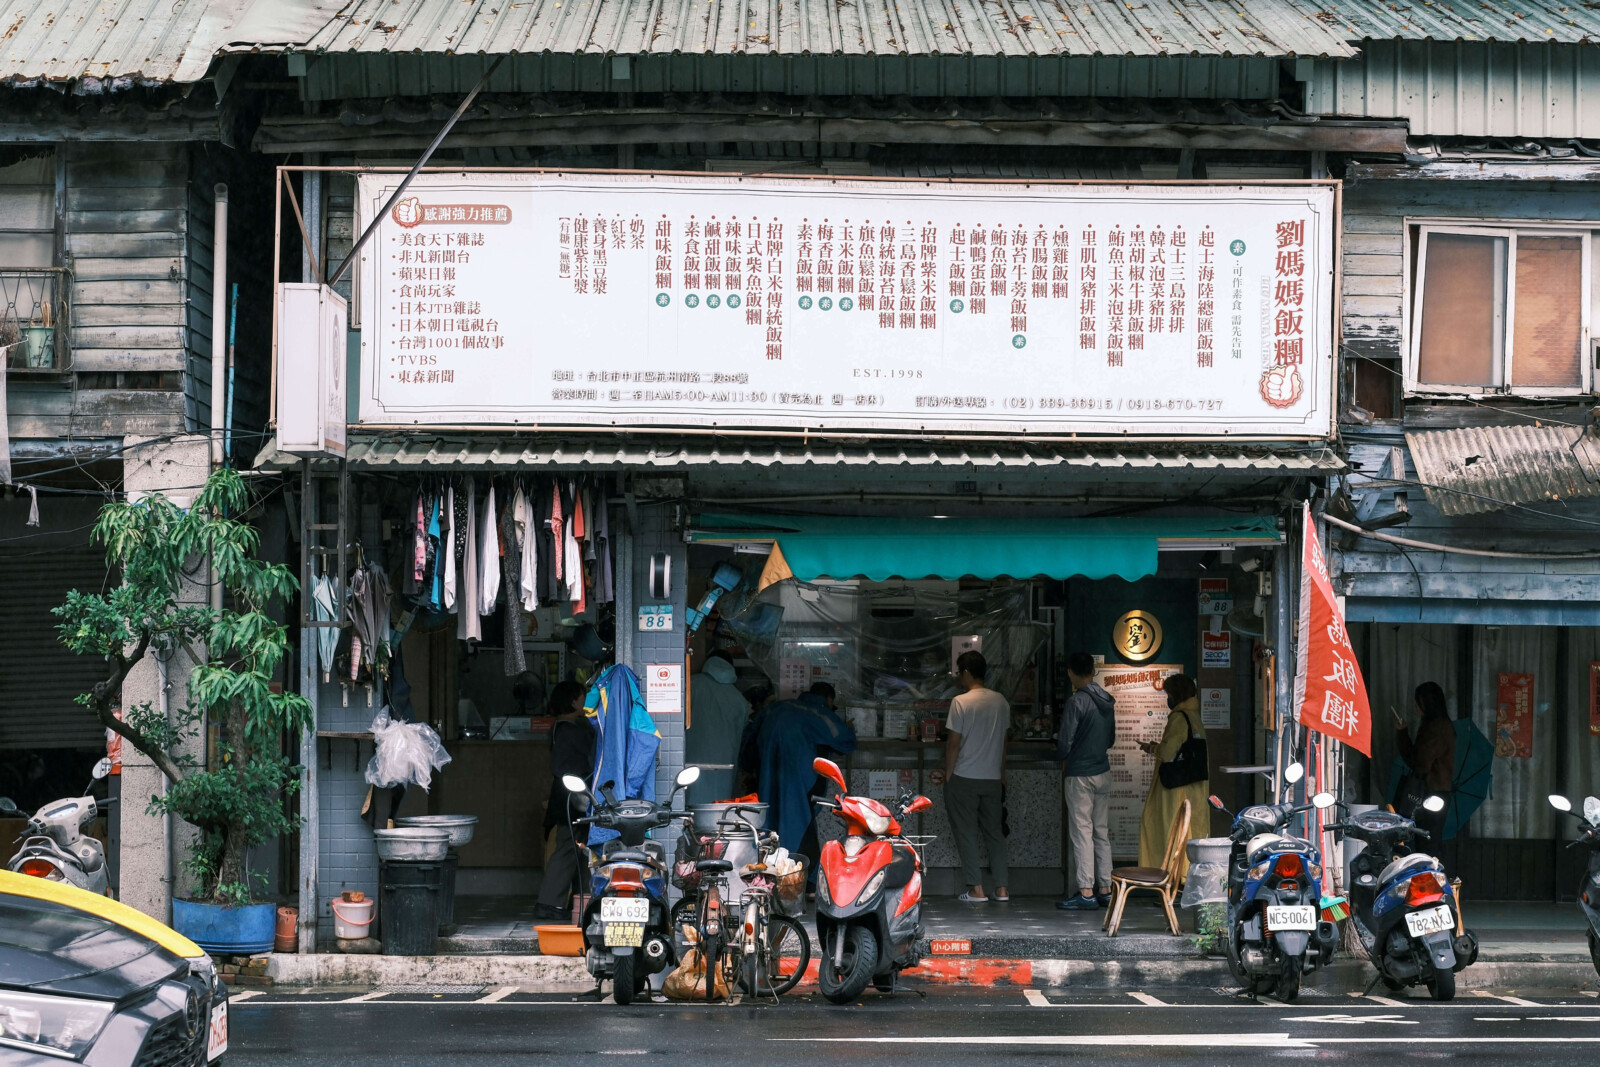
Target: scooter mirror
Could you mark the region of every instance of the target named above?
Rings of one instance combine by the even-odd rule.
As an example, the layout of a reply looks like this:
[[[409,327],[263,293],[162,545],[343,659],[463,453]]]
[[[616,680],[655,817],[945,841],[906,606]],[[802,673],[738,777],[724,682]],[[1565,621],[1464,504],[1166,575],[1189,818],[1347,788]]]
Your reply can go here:
[[[1555,794],[1550,794],[1547,799],[1551,807],[1559,811],[1571,813],[1574,808],[1570,800],[1564,796]]]
[[[1294,784],[1299,782],[1304,776],[1304,768],[1299,762],[1293,762],[1285,768],[1283,779],[1286,784]]]
[[[1591,823],[1596,825],[1600,825],[1600,798],[1591,796],[1586,798],[1583,809],[1585,819]]]
[[[909,803],[905,809],[905,814],[911,814],[932,809],[933,805],[931,800],[925,796],[918,795]]]
[[[110,757],[102,757],[95,765],[92,771],[92,777],[97,780],[104,778],[110,775],[113,765]]]
[[[701,768],[698,766],[688,766],[679,772],[675,780],[678,787],[686,787],[698,781],[701,775]]]
[[[1320,810],[1325,810],[1332,807],[1336,802],[1336,797],[1330,792],[1322,792],[1317,794],[1313,797],[1311,802],[1314,807]]]
[[[10,816],[16,816],[22,814],[10,797],[0,797],[0,813]]]
[[[1219,797],[1215,795],[1210,795],[1208,801],[1211,807],[1219,811],[1225,810],[1224,804]]]
[[[1430,812],[1436,813],[1444,810],[1446,803],[1443,798],[1437,795],[1430,795],[1423,801],[1423,807]]]
[[[813,763],[814,771],[833,782],[843,791],[848,788],[841,770],[834,762],[825,758],[817,757]]]
[[[580,777],[573,775],[566,775],[562,777],[562,784],[569,792],[579,794],[586,792],[586,784]]]

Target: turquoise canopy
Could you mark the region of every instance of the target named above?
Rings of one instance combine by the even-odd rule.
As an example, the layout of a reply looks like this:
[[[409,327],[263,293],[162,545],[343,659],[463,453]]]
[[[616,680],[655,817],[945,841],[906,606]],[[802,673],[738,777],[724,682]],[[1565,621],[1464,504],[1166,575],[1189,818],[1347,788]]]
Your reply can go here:
[[[872,580],[977,577],[1119,577],[1130,581],[1156,573],[1160,547],[1278,543],[1276,519],[1260,516],[1121,518],[863,518],[852,517],[706,514],[692,527],[691,540],[700,543],[775,541],[794,576],[805,581],[826,577],[840,579],[862,576]]]

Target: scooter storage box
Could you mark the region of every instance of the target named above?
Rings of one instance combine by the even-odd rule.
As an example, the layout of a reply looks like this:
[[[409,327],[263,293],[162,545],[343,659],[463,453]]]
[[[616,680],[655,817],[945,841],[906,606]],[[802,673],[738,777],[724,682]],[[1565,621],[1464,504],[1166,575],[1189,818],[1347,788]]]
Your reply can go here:
[[[398,861],[381,863],[379,913],[383,954],[388,955],[432,955],[436,952],[443,892],[444,864],[436,862],[411,862]]]

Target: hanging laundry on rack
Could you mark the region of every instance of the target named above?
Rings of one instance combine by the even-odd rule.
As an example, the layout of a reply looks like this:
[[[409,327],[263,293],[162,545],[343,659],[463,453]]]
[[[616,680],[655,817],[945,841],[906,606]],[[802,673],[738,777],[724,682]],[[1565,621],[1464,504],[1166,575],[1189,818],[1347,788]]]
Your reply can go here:
[[[426,493],[419,490],[415,503],[412,532],[412,541],[411,566],[408,570],[407,580],[403,586],[403,592],[412,595],[420,595],[423,591],[423,584],[426,570],[427,540]]]
[[[448,527],[444,533],[441,601],[443,609],[448,612],[454,611],[456,607],[459,516],[455,504],[455,489],[453,481],[446,480],[443,511],[448,521]]]
[[[513,516],[520,562],[518,570],[517,591],[523,610],[531,612],[539,607],[537,584],[538,538],[536,531],[537,526],[531,501],[523,483],[518,482],[513,500]]]
[[[598,488],[595,519],[596,537],[595,599],[603,605],[615,601],[614,576],[609,519],[610,510],[606,497],[606,487],[603,481]]]
[[[428,610],[436,612],[442,608],[442,559],[440,550],[442,545],[441,510],[444,500],[436,493],[430,493],[430,515],[427,560],[427,580],[422,597]]]
[[[519,590],[521,569],[521,561],[516,529],[515,510],[515,496],[502,511],[500,522],[501,542],[504,555],[503,577],[505,589],[504,637],[503,641],[505,673],[507,677],[516,677],[527,669],[522,645],[523,619]]]
[[[581,527],[583,519],[574,481],[569,483],[569,499],[572,503],[572,520],[567,524],[565,532],[563,568],[567,585],[567,599],[573,602],[573,614],[581,614],[585,608],[584,597],[582,554],[577,538],[577,532]]]
[[[469,478],[464,480],[461,491],[457,495],[458,520],[462,534],[458,550],[457,637],[462,640],[481,641],[481,624],[478,611],[479,598],[479,539],[477,525],[476,482]]]
[[[492,478],[486,490],[485,498],[479,522],[478,569],[478,615],[483,616],[492,615],[498,600],[501,580],[498,520],[495,503],[495,488]]]
[[[559,600],[567,599],[564,578],[564,556],[565,512],[563,506],[562,491],[558,483],[552,487],[551,500],[550,525],[553,547],[552,559],[553,595],[552,599]]]

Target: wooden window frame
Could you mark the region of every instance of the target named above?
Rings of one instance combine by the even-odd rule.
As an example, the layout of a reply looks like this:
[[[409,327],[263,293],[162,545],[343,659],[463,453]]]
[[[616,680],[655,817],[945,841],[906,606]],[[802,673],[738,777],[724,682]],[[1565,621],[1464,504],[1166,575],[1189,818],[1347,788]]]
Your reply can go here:
[[[1404,388],[1407,396],[1443,396],[1476,397],[1515,396],[1532,398],[1581,396],[1593,393],[1596,356],[1591,331],[1593,305],[1597,297],[1592,284],[1591,257],[1594,222],[1541,222],[1526,220],[1436,219],[1404,219],[1405,228],[1402,320],[1404,324]],[[1486,386],[1427,383],[1419,379],[1423,300],[1426,283],[1426,253],[1429,234],[1496,237],[1506,239],[1505,300],[1499,323],[1502,339],[1502,356],[1498,382]],[[1517,242],[1518,237],[1578,237],[1582,242],[1580,288],[1580,383],[1575,386],[1511,386],[1515,364],[1514,344]],[[1410,240],[1415,228],[1417,240]]]

